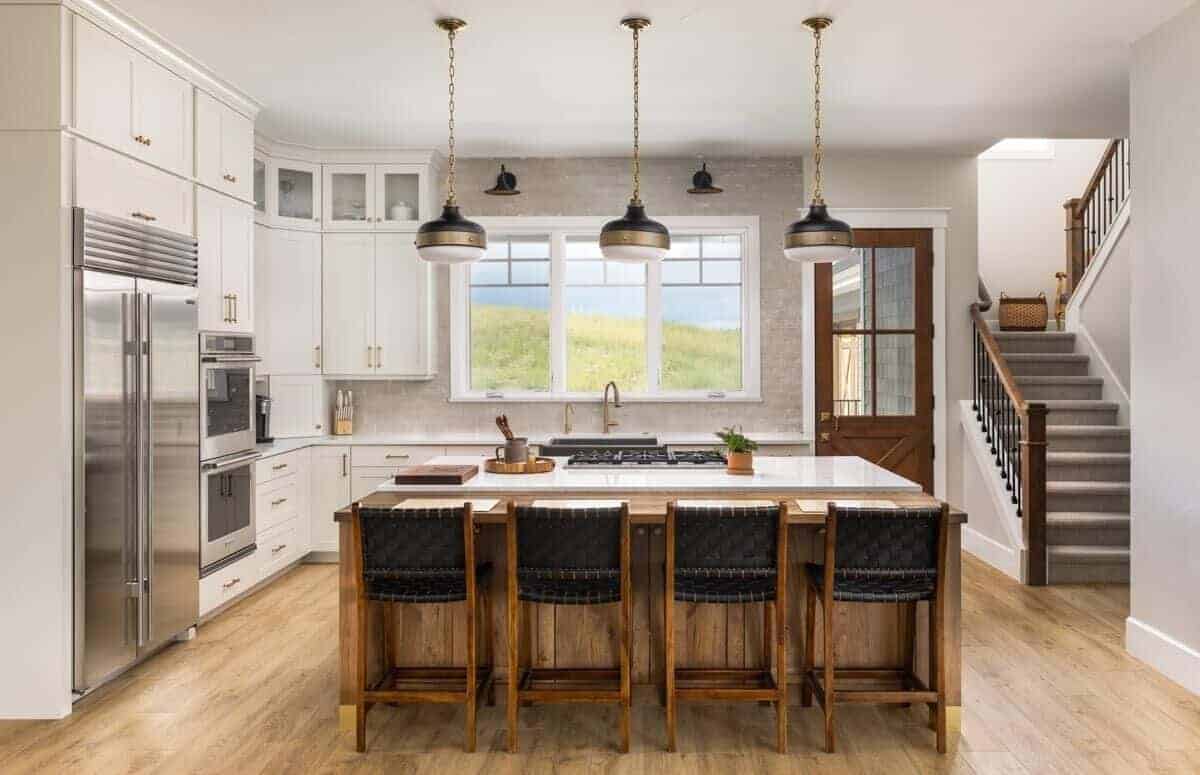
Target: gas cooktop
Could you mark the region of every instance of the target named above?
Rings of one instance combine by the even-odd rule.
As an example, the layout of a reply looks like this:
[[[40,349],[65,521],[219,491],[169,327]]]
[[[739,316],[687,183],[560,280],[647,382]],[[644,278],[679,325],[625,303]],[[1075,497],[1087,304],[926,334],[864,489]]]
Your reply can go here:
[[[685,451],[681,450],[671,450],[663,446],[653,447],[629,448],[597,447],[578,451],[570,456],[567,463],[567,467],[590,468],[623,468],[640,466],[694,468],[724,467],[727,459],[719,452],[704,450]]]

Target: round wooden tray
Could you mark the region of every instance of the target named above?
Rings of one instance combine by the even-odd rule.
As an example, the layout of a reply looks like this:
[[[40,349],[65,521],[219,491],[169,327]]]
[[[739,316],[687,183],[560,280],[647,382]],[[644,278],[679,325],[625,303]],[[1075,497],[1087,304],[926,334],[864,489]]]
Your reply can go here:
[[[533,458],[523,463],[510,463],[494,458],[489,458],[484,461],[483,467],[486,472],[498,474],[534,474],[551,472],[555,467],[555,461],[551,458]]]

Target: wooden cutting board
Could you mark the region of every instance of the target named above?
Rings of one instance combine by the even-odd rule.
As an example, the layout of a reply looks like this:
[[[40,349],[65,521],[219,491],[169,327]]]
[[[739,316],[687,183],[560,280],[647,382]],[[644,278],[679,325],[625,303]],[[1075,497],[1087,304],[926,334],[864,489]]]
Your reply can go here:
[[[395,485],[431,485],[462,484],[477,475],[479,469],[478,465],[438,465],[431,464],[406,466],[398,468],[394,479]]]

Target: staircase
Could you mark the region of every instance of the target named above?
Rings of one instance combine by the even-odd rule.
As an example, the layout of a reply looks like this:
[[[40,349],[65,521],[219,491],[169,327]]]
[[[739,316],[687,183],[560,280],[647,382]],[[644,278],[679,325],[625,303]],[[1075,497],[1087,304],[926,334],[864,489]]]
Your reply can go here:
[[[993,335],[1025,400],[1046,405],[1046,546],[1048,583],[1112,582],[1129,583],[1130,494],[1130,428],[1118,424],[1118,404],[1102,400],[1103,379],[1089,376],[1089,356],[1075,352],[1075,334],[1062,332],[1003,332],[993,327]]]

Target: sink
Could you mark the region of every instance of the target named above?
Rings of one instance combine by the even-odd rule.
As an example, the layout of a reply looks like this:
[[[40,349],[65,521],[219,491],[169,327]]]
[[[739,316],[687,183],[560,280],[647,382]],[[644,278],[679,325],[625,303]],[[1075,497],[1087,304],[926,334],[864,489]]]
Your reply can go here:
[[[572,436],[553,437],[540,447],[540,455],[559,457],[565,457],[581,451],[599,448],[627,448],[654,447],[658,446],[657,437],[644,435],[628,436],[607,435],[597,436]]]

